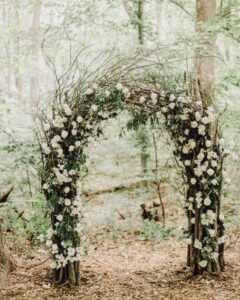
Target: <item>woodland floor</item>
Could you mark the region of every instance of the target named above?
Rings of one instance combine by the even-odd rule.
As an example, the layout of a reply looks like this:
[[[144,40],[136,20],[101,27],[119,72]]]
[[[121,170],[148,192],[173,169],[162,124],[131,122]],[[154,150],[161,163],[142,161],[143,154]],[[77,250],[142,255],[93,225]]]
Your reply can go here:
[[[135,241],[131,240],[119,243],[103,241],[99,244],[93,245],[88,256],[83,257],[82,266],[82,279],[80,287],[70,289],[66,285],[57,289],[51,281],[51,272],[48,261],[44,262],[48,258],[46,250],[39,250],[31,246],[30,242],[22,242],[11,247],[18,260],[18,268],[10,275],[0,277],[0,300],[7,300],[46,300],[58,299],[69,300],[74,299],[91,300],[100,299],[116,300],[139,299],[150,300],[165,299],[203,299],[229,300],[240,299],[240,244],[237,239],[227,246],[226,255],[227,266],[225,271],[218,280],[205,273],[202,277],[193,278],[185,266],[186,246],[181,242],[172,239],[154,244],[149,242]]]

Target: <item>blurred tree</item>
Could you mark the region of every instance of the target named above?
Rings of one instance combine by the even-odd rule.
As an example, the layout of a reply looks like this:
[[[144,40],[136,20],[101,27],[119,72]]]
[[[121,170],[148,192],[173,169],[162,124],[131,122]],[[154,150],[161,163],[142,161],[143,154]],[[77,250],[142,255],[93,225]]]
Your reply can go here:
[[[0,271],[10,272],[14,269],[15,265],[15,262],[13,258],[8,251],[8,250],[3,240],[2,230],[1,225],[1,219],[0,222]],[[7,191],[0,196],[0,205],[1,205],[5,204],[8,199],[9,196],[13,189],[12,185]]]
[[[204,102],[207,107],[213,107],[214,91],[213,87],[215,76],[215,46],[216,36],[212,33],[207,31],[208,26],[213,23],[216,13],[216,0],[196,0],[196,30],[199,35],[199,41],[200,45],[199,50],[196,55],[195,66],[195,75],[198,82],[198,88]],[[189,227],[193,237],[194,237],[193,241],[205,241],[209,239],[208,234],[202,225],[201,216],[203,212],[200,208],[195,205],[194,210],[194,224],[191,224],[191,220],[189,220]],[[211,273],[219,273],[224,270],[224,260],[223,256],[224,244],[218,245],[218,239],[214,247],[218,257],[210,261],[207,261],[207,271]],[[201,255],[201,251],[191,244],[188,249],[188,265],[192,268],[194,275],[199,275],[203,272],[199,264]],[[220,217],[221,185],[219,182],[219,189],[214,198],[215,204],[215,212],[216,216],[215,223],[215,236],[218,238],[223,236],[224,228],[222,220]],[[210,130],[211,134],[211,142],[216,148],[217,126],[217,120],[211,124]],[[221,168],[219,178],[223,177]],[[217,158],[219,161],[220,157]]]
[[[36,107],[37,105],[39,94],[39,67],[40,69],[39,63],[40,41],[39,33],[40,21],[41,14],[42,4],[40,0],[36,0],[34,4],[33,10],[32,21],[32,28],[31,26],[32,34],[32,54],[31,56],[32,60],[30,68],[30,80],[29,84],[30,96],[29,94],[30,99],[30,103],[31,107]]]

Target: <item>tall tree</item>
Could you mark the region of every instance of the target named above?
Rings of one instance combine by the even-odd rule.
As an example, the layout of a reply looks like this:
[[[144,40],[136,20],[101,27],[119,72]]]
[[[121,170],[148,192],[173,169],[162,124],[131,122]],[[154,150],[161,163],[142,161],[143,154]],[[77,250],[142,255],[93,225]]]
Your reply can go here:
[[[210,153],[214,153],[214,160],[220,164],[214,173],[217,179],[216,184],[212,182],[211,177],[207,179],[206,184],[202,184],[189,190],[188,194],[195,196],[193,214],[189,213],[189,228],[192,238],[193,244],[189,245],[188,252],[188,264],[192,269],[195,275],[201,274],[205,271],[217,274],[224,270],[224,230],[223,219],[220,213],[221,203],[222,167],[222,153],[221,146],[217,140],[218,134],[217,121],[211,121],[206,133],[206,139],[208,137],[212,149]],[[214,58],[215,52],[215,45],[216,37],[207,33],[207,26],[213,22],[216,11],[216,0],[196,0],[196,31],[199,35],[200,45],[200,51],[196,54],[195,69],[195,75],[198,83],[197,88],[203,102],[203,106],[210,110],[209,113],[213,112],[213,103],[214,91],[213,87],[215,74],[215,62]],[[204,195],[207,206],[199,205],[202,200],[199,196]],[[208,223],[203,218],[208,215],[212,215],[212,221]],[[207,201],[211,201],[211,211],[209,208]],[[212,165],[211,158],[208,157],[209,161],[208,164]],[[194,221],[192,222],[192,215]]]
[[[30,78],[30,88],[29,86],[30,92],[30,103],[31,107],[36,107],[37,105],[38,98],[39,94],[39,60],[40,44],[39,33],[40,23],[41,11],[42,5],[40,0],[37,0],[33,8],[32,23],[32,56]]]
[[[13,258],[8,251],[8,250],[4,242],[3,237],[1,225],[1,219],[0,222],[0,271],[9,272],[13,270],[15,266],[15,262]],[[13,189],[13,187],[10,187],[7,191],[0,196],[0,205],[4,205],[8,199],[9,196]]]
[[[21,48],[20,41],[20,4],[19,0],[14,0],[13,3],[14,18],[13,18],[14,38],[14,56],[15,68],[14,72],[15,78],[15,85],[17,96],[18,102],[20,107],[23,108],[24,104],[23,91],[23,80],[21,75],[21,71],[20,64],[21,66],[20,53]]]
[[[216,35],[207,35],[205,30],[207,25],[212,22],[216,13],[216,0],[196,0],[196,30],[200,36],[200,46],[202,49],[202,51],[199,51],[196,56],[195,68],[195,72],[196,78],[200,83],[201,89],[208,104],[212,106],[212,86],[214,81],[215,75],[215,61],[214,56],[216,52],[215,45],[216,39]]]

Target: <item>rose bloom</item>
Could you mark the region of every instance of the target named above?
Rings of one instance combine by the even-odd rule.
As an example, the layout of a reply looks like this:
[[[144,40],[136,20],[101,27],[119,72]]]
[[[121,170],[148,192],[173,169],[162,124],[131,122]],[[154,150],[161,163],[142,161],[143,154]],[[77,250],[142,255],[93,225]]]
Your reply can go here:
[[[94,104],[91,106],[91,110],[95,112],[99,109],[98,108],[97,105]]]
[[[65,199],[64,202],[65,206],[70,206],[71,204],[71,200],[69,199]]]

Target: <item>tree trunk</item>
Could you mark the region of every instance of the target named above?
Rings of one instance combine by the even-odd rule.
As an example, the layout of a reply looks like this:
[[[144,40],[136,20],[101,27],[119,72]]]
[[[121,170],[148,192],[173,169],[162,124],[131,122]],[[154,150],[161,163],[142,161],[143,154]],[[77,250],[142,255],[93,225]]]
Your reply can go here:
[[[41,1],[37,1],[35,4],[33,11],[32,26],[32,57],[30,77],[30,89],[29,93],[30,101],[30,106],[32,107],[36,107],[38,102],[39,92],[39,52],[40,48],[39,31],[40,23],[41,9],[41,5],[42,7]]]
[[[141,44],[141,46],[144,42],[144,38],[143,29],[144,29],[143,22],[143,0],[138,0],[137,7],[137,13],[138,29],[138,36],[139,44]]]
[[[213,21],[216,11],[216,0],[196,0],[196,30],[200,35],[204,35],[204,38],[201,38],[199,42],[201,49],[196,55],[195,67],[195,71],[196,79],[200,82],[201,86],[201,91],[203,94],[204,98],[208,105],[212,105],[212,100],[213,96],[212,91],[212,86],[214,81],[215,75],[215,61],[214,56],[216,52],[215,41],[216,43],[216,36],[204,33],[204,26],[206,26]]]
[[[9,253],[5,245],[3,239],[2,234],[1,223],[0,226],[0,271],[6,272],[8,273],[12,271],[15,267],[15,262],[11,255]]]
[[[138,39],[139,45],[143,45],[144,41],[144,34],[143,15],[143,4],[144,0],[138,0],[137,5],[137,17]],[[148,155],[147,150],[148,144],[147,146],[146,138],[143,137],[143,139],[141,143],[141,172],[144,177],[148,176],[147,175],[148,167]],[[147,180],[143,180],[142,186],[145,188],[148,188],[148,180],[146,179]],[[142,127],[141,131],[143,135],[147,136],[147,131],[143,128]]]
[[[23,82],[20,69],[20,22],[19,18],[20,6],[19,0],[16,0],[14,4],[14,21],[13,19],[14,25],[14,52],[16,65],[14,74],[15,76],[15,84],[17,96],[18,101],[20,108],[23,108],[25,103],[24,102],[23,94],[22,88],[23,90]]]
[[[192,244],[188,246],[187,265],[189,265],[195,275],[199,275],[206,271],[217,274],[224,270],[224,243],[218,244],[218,239],[224,236],[224,226],[220,216],[221,187],[222,183],[220,181],[213,195],[212,193],[212,187],[202,185],[195,187],[189,184],[190,188],[189,187],[187,198],[191,197],[195,197],[199,190],[205,195],[211,195],[212,204],[211,205],[211,209],[215,214],[215,218],[213,223],[208,229],[203,225],[202,216],[208,212],[208,208],[200,206],[199,207],[195,198],[193,205],[194,211],[188,211],[189,229],[190,235],[192,239]],[[213,107],[213,96],[214,98],[213,88],[215,73],[215,63],[214,59],[215,51],[215,45],[216,37],[206,33],[204,28],[213,21],[216,11],[216,0],[196,0],[196,30],[200,37],[200,45],[202,49],[196,54],[195,69],[195,74],[201,96],[205,107]],[[210,125],[206,135],[211,142],[218,162],[222,162],[222,153],[217,142],[217,121],[216,121]],[[214,252],[219,256],[215,259],[207,260],[207,266],[202,266],[199,262],[205,260],[201,251],[210,244],[205,241],[210,239],[214,249]],[[215,232],[215,237],[209,237],[209,233],[207,232],[209,229]],[[220,163],[219,173],[219,177],[222,178],[222,163]],[[194,246],[195,241],[200,242],[200,246]],[[211,181],[210,177],[206,180]],[[191,221],[194,217],[194,222]]]
[[[55,269],[53,273],[54,279],[58,284],[62,284],[69,281],[70,285],[77,286],[81,285],[80,284],[80,262],[78,261],[74,262],[68,262],[66,266],[59,269]]]
[[[15,262],[13,258],[9,253],[6,246],[5,245],[3,239],[3,237],[1,225],[1,219],[0,222],[0,271],[6,272],[10,272],[14,269],[15,265]],[[13,186],[11,186],[7,191],[0,196],[0,204],[3,204],[7,202],[8,198],[11,193],[13,189]]]
[[[158,43],[161,43],[161,2],[158,2],[157,0],[156,5],[156,17],[157,21],[156,26],[156,36]]]

